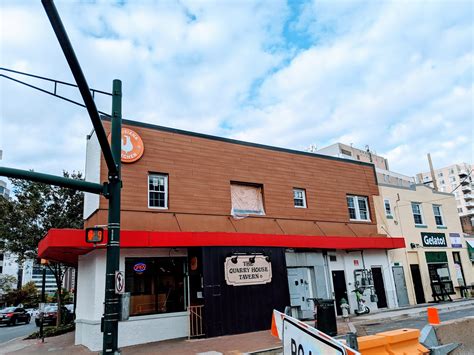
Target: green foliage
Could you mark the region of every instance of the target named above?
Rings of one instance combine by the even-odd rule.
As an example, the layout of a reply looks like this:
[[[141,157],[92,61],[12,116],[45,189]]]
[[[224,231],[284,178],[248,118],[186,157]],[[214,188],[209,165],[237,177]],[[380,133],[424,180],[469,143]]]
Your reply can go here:
[[[29,258],[37,259],[37,251],[39,242],[51,228],[83,228],[83,192],[70,189],[17,179],[11,179],[13,187],[14,198],[10,200],[0,198],[0,234],[5,242],[4,249],[17,255],[20,263]],[[48,266],[54,274],[59,295],[59,307],[63,298],[61,294],[61,286],[66,266],[52,262]],[[81,172],[71,174],[64,171],[63,176],[67,178],[83,180]],[[20,290],[18,295],[11,299],[16,302],[22,297]],[[59,313],[58,324],[61,318]],[[58,311],[61,313],[61,306]]]
[[[73,303],[73,294],[66,289],[64,288],[62,288],[61,295],[61,304],[68,304]],[[53,294],[48,296],[48,302],[53,303],[57,303],[58,297],[58,293],[57,291]]]
[[[16,284],[17,280],[15,276],[6,274],[0,274],[0,294],[4,294],[10,292]]]
[[[11,305],[16,306],[22,303],[24,308],[37,308],[40,301],[40,295],[33,281],[32,281],[25,284],[21,289],[17,290],[12,290],[5,295],[5,300],[7,305]]]
[[[61,335],[75,330],[75,325],[76,324],[73,323],[69,324],[56,327],[51,326],[47,327],[44,328],[44,337],[51,337]],[[40,336],[39,331],[37,331],[25,338],[25,340],[30,339],[38,339]]]
[[[0,198],[0,234],[5,241],[5,249],[17,254],[20,262],[28,258],[36,258],[38,244],[50,228],[83,228],[82,214],[83,210],[83,193],[75,190],[17,179],[12,179],[14,198],[10,200]],[[66,170],[62,176],[74,179],[83,179],[81,172],[69,174]]]

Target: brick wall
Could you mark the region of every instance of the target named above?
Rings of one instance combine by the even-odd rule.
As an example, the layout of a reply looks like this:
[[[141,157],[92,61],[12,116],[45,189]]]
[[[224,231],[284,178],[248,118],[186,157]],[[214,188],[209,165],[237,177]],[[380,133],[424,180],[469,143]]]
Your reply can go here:
[[[231,208],[230,181],[262,184],[264,193],[265,217],[253,217],[258,221],[246,229],[258,232],[282,232],[282,225],[274,226],[274,219],[291,220],[312,221],[341,224],[341,234],[348,235],[346,223],[355,230],[362,230],[365,235],[377,235],[375,215],[372,196],[378,194],[373,166],[312,155],[298,154],[239,144],[136,125],[131,125],[129,120],[124,126],[135,130],[143,139],[145,150],[141,160],[131,164],[122,164],[122,229],[183,230],[177,215],[193,229],[233,231],[235,224],[247,225],[251,222],[227,221]],[[147,199],[147,177],[149,172],[169,174],[169,207],[167,211],[149,209]],[[349,223],[346,194],[368,196],[372,223]],[[306,188],[307,209],[295,208],[293,204],[293,187]],[[106,220],[107,199],[101,198],[100,211],[91,217],[87,224],[103,224]],[[101,161],[101,180],[106,181],[106,163]],[[190,222],[184,221],[195,214],[203,217]],[[105,121],[104,125],[108,131],[110,123]],[[216,223],[223,225],[216,228]]]

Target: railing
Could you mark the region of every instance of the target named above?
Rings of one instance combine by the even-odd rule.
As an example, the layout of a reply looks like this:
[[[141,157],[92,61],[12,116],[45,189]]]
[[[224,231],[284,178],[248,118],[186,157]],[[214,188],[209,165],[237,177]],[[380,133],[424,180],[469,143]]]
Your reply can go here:
[[[198,305],[194,306],[190,306],[188,307],[190,319],[190,331],[189,336],[190,338],[195,337],[199,337],[205,335],[204,331],[203,322],[203,313],[204,305]]]

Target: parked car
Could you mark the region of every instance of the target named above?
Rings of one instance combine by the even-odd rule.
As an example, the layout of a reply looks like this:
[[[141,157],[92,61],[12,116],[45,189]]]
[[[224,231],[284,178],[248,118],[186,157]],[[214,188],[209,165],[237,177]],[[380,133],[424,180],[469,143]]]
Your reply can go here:
[[[17,307],[7,307],[7,308],[0,310],[0,324],[15,325],[20,322],[22,322],[26,324],[30,323],[31,319],[31,317],[25,309]]]
[[[55,325],[57,321],[57,313],[58,309],[57,305],[53,305],[55,306],[46,306],[44,312],[39,312],[35,319],[35,324],[39,327],[40,325],[42,315],[43,317],[43,324],[46,325]],[[62,309],[62,313],[66,324],[67,324],[73,321],[73,315],[67,308],[63,306]]]
[[[27,312],[31,317],[32,318],[36,317],[39,312],[38,309],[34,308],[29,308],[24,310],[28,311]]]

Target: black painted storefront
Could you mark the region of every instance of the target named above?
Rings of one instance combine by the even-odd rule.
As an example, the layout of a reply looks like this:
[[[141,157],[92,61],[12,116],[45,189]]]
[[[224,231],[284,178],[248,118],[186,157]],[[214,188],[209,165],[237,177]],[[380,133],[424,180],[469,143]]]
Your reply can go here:
[[[191,293],[202,284],[204,311],[204,324],[206,337],[211,337],[270,329],[273,308],[282,311],[290,304],[284,248],[228,247],[204,247],[189,250],[190,255],[196,255],[202,262],[199,272],[199,277],[195,274],[194,281],[191,281]],[[237,253],[257,253],[271,256],[272,274],[272,282],[261,285],[233,286],[226,284],[224,265],[226,257]]]

